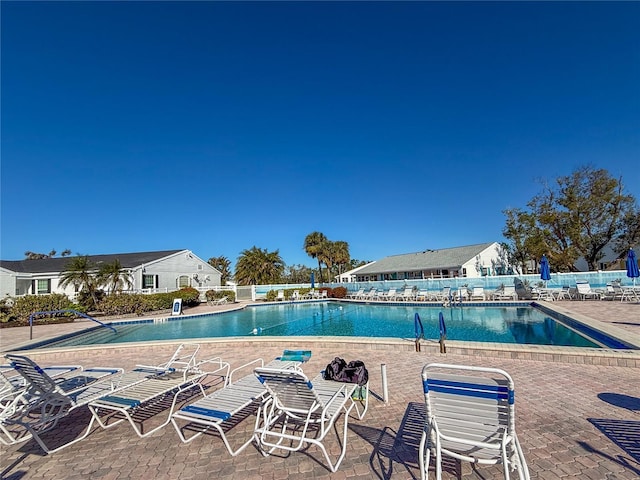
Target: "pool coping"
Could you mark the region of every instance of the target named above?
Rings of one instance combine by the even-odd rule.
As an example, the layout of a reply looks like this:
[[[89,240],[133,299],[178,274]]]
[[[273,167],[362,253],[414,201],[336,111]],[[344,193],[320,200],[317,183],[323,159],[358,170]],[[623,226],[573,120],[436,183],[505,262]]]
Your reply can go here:
[[[402,339],[383,337],[323,337],[319,336],[279,337],[243,337],[202,338],[123,343],[121,344],[24,349],[35,342],[31,341],[11,346],[10,351],[33,355],[108,349],[112,351],[158,345],[177,345],[183,343],[222,344],[232,344],[236,346],[255,347],[256,343],[268,346],[281,346],[290,347],[293,342],[300,348],[326,347],[355,349],[359,352],[368,350],[411,351],[419,349],[421,353],[445,356],[449,354],[547,361],[566,363],[640,367],[640,350],[536,345],[523,345],[483,342],[472,342],[447,340],[446,345],[446,353],[440,353],[440,346],[437,340],[422,340],[418,343],[409,338]],[[511,306],[534,305],[544,310],[549,310],[560,316],[567,317],[622,341],[640,348],[640,336],[547,302],[520,301],[504,303],[490,302],[464,302],[469,306]],[[253,303],[228,310],[175,317],[182,318],[214,315],[243,309],[249,306],[262,306],[280,302]],[[421,306],[438,306],[438,303],[399,302],[398,305]],[[132,320],[131,322],[166,321],[169,317],[157,319]],[[61,336],[55,335],[48,338],[40,338],[37,343]],[[130,323],[125,319],[108,323]]]

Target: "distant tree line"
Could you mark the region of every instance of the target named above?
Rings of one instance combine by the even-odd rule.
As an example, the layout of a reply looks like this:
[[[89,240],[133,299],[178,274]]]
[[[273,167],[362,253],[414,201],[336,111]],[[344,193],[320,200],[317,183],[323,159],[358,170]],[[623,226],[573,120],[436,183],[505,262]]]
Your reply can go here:
[[[613,178],[607,170],[584,166],[574,171],[571,175],[559,177],[552,183],[543,182],[541,191],[528,202],[526,208],[510,208],[505,210],[506,223],[502,233],[508,241],[502,244],[507,253],[509,263],[521,271],[526,273],[528,264],[536,265],[543,254],[547,256],[553,271],[564,272],[574,271],[576,262],[582,256],[591,270],[597,270],[606,252],[605,247],[610,246],[620,259],[631,247],[640,241],[640,211],[636,199],[625,190],[622,178]]]

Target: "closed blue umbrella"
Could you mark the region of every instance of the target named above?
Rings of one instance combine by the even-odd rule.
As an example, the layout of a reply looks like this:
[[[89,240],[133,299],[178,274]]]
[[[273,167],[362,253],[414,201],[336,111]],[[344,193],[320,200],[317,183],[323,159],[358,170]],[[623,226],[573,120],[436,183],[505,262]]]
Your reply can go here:
[[[551,279],[550,272],[550,268],[548,260],[546,256],[547,255],[543,255],[540,261],[540,271],[541,279],[546,282],[547,281]]]
[[[315,276],[313,272],[311,274],[311,288],[314,288],[315,284]]]
[[[634,286],[635,284],[635,279],[640,277],[640,273],[639,271],[638,264],[635,253],[633,249],[629,249],[629,250],[626,262],[627,277],[632,278]]]

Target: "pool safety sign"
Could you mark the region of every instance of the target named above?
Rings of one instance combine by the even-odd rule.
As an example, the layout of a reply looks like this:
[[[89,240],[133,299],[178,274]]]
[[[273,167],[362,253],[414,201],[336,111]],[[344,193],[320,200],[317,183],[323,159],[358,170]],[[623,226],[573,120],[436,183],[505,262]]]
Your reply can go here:
[[[172,315],[181,315],[182,313],[182,300],[181,298],[177,298],[173,300],[172,311]]]

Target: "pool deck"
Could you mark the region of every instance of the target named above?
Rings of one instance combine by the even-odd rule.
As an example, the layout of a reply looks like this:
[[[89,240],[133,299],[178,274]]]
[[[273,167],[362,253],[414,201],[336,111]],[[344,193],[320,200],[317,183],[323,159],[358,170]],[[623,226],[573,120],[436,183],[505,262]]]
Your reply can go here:
[[[425,363],[438,362],[490,366],[504,369],[513,376],[516,386],[516,428],[533,479],[556,480],[566,478],[608,480],[640,478],[640,352],[581,353],[555,347],[543,351],[450,343],[446,354],[440,354],[436,342],[425,342],[417,353],[413,342],[354,339],[350,341],[321,338],[279,339],[263,338],[201,342],[204,356],[220,356],[236,366],[260,356],[268,360],[280,354],[283,348],[309,348],[314,354],[303,369],[311,378],[336,356],[364,360],[369,370],[372,393],[368,415],[362,420],[350,420],[347,453],[337,473],[330,473],[324,466],[320,451],[314,447],[305,452],[264,458],[252,445],[236,457],[230,457],[218,436],[206,435],[184,445],[171,425],[143,440],[137,437],[129,425],[122,424],[108,431],[94,430],[86,439],[60,452],[45,456],[33,442],[1,448],[0,478],[5,479],[196,479],[215,478],[235,480],[270,479],[349,478],[418,479],[417,450],[424,410],[420,373]],[[77,348],[72,350],[32,351],[27,354],[42,364],[63,363],[130,368],[139,363],[159,363],[175,349],[176,342]],[[640,335],[640,304],[600,301],[555,301],[550,307],[636,342]],[[444,479],[483,480],[502,477],[498,468],[451,463],[445,467]],[[88,423],[87,409],[79,409],[62,422],[49,438],[54,441]],[[0,345],[4,352],[29,340],[29,327],[0,329]],[[39,339],[87,327],[85,321],[69,324],[34,327],[34,338]],[[247,437],[253,428],[252,419],[247,419],[230,430],[231,442]],[[386,366],[389,396],[388,403],[382,401],[381,367]],[[190,314],[229,308],[200,306],[185,313]],[[149,418],[144,425],[152,425],[156,418]],[[332,443],[331,453],[336,451],[337,443]]]

